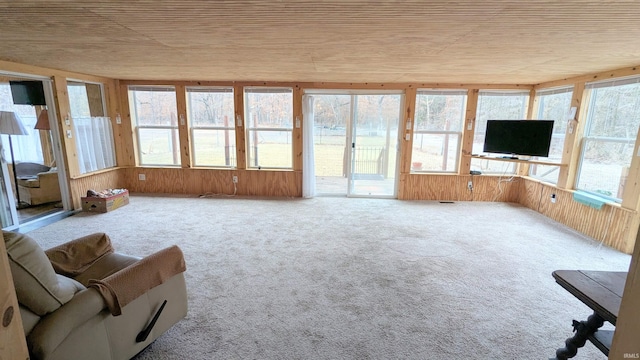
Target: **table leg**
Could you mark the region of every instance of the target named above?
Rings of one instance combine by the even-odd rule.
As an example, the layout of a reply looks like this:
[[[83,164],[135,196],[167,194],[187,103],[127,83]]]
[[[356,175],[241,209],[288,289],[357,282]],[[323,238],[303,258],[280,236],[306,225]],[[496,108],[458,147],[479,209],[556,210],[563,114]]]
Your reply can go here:
[[[573,320],[573,327],[576,334],[572,337],[567,339],[565,342],[565,347],[557,350],[555,359],[560,360],[565,360],[576,356],[578,349],[584,346],[589,336],[597,331],[604,324],[604,320],[601,316],[594,312],[591,316],[588,317],[587,321],[579,321]]]

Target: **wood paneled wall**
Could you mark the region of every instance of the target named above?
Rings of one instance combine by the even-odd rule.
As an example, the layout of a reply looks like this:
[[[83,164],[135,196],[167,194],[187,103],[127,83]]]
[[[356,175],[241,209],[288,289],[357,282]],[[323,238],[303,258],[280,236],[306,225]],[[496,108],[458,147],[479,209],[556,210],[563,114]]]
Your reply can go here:
[[[487,201],[510,202],[517,202],[519,198],[519,184],[522,180],[518,177],[507,177],[484,175],[480,176],[464,175],[460,176],[455,174],[445,175],[417,174],[401,174],[400,184],[404,187],[400,193],[399,199],[404,200],[426,200],[449,201]],[[469,190],[468,185],[471,180],[473,190]]]
[[[98,191],[105,189],[116,188],[126,188],[123,175],[124,169],[116,168],[81,176],[70,180],[70,188],[74,209],[81,209],[81,199],[79,198],[86,196],[86,192],[90,189]]]
[[[14,285],[10,270],[7,253],[3,238],[0,244],[0,316],[3,320],[3,324],[0,327],[0,359],[29,359],[24,331],[17,300],[14,289]],[[0,237],[4,237],[1,233]]]
[[[300,197],[302,193],[302,177],[300,171],[276,171],[227,169],[171,168],[161,168],[140,167],[122,169],[124,176],[122,182],[130,192],[151,193],[162,193],[200,195],[206,194],[229,195],[241,195],[277,197]],[[237,191],[234,187],[232,176],[238,176]],[[145,180],[139,180],[142,174]]]
[[[638,230],[637,219],[638,215],[636,211],[626,209],[616,205],[605,204],[600,210],[584,205],[573,200],[573,192],[569,190],[559,189],[552,185],[544,183],[528,178],[521,178],[520,187],[520,198],[518,202],[552,219],[568,226],[611,247],[631,255],[634,248],[636,236]],[[555,204],[550,200],[553,194],[556,199]]]

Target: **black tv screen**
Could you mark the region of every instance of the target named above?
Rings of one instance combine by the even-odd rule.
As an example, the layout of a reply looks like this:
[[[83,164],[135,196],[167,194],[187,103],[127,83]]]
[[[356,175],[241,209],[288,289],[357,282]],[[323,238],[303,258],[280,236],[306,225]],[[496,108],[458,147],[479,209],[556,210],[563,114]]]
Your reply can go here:
[[[551,142],[554,120],[488,120],[483,151],[489,153],[495,153],[544,157],[548,157]]]
[[[14,105],[46,105],[43,85],[41,81],[10,81],[10,86]]]

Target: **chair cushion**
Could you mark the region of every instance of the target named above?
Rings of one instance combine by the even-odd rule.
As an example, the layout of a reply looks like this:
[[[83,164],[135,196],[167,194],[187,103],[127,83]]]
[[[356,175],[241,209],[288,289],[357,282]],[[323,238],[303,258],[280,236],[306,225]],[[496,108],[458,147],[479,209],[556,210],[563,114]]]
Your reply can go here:
[[[74,294],[86,287],[74,280],[55,273],[53,267],[41,247],[31,238],[23,234],[3,231],[4,238],[16,292],[18,302],[36,314],[41,316],[54,311],[73,298]]]

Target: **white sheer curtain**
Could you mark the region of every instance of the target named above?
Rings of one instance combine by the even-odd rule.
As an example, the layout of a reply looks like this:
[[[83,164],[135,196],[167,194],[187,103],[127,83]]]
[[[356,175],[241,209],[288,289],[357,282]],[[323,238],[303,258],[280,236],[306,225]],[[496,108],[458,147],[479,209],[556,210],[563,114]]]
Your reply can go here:
[[[306,198],[310,198],[315,196],[316,192],[315,166],[314,153],[314,98],[310,95],[304,95],[302,107],[303,115],[303,147],[302,151],[303,155],[303,165],[302,172],[303,176],[302,183],[302,196]]]
[[[115,155],[113,133],[109,117],[76,117],[73,122],[76,134],[76,144],[77,148],[80,173],[85,173],[116,166]]]
[[[42,149],[38,130],[34,129],[36,121],[35,116],[29,117],[21,116],[22,123],[29,133],[28,135],[11,135],[13,150],[16,163],[17,162],[32,162],[42,164],[43,160]],[[3,155],[7,162],[11,163],[13,160],[10,153],[8,135],[1,135],[1,140],[4,145],[3,150]]]

